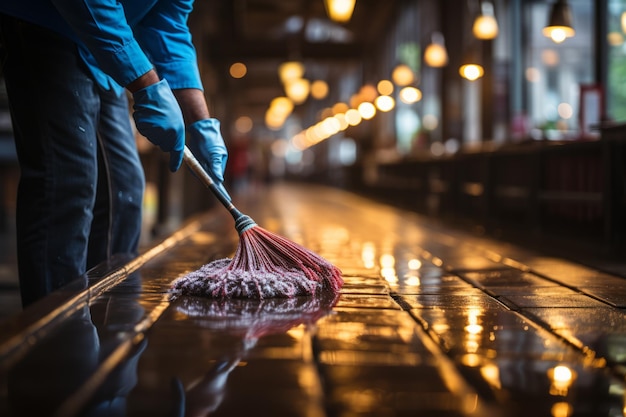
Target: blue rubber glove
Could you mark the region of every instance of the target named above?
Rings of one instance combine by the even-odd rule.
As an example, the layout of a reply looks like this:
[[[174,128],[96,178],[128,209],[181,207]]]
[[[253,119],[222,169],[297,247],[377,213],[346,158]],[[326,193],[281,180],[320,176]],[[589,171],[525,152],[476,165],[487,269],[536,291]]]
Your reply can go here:
[[[167,82],[164,78],[159,82],[137,91],[133,95],[134,100],[133,113],[134,120],[138,131],[154,144],[158,146],[165,152],[170,152],[169,170],[175,173],[182,164],[185,141],[185,130],[182,112]]]
[[[220,131],[220,121],[214,118],[210,118],[197,121],[189,125],[187,129],[189,136],[188,146],[194,155],[207,173],[229,200],[231,199],[222,184],[224,181],[224,176],[228,155],[224,141]]]

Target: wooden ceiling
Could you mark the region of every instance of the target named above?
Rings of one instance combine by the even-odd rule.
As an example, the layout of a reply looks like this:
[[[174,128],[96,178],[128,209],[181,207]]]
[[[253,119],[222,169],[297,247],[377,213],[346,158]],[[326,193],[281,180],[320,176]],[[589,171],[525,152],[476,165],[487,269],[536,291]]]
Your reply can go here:
[[[311,78],[339,70],[344,66],[362,62],[372,50],[376,42],[385,32],[395,13],[399,0],[358,0],[351,20],[343,25],[328,20],[323,0],[197,0],[190,22],[201,63],[206,90],[213,100],[219,101],[217,117],[226,117],[222,111],[233,117],[242,114],[248,114],[255,119],[261,118],[271,98],[285,94],[277,74],[278,65],[286,60],[297,59],[303,61],[308,69],[304,77]],[[233,79],[228,76],[228,69],[233,62],[244,62],[248,68],[247,75],[241,79]]]

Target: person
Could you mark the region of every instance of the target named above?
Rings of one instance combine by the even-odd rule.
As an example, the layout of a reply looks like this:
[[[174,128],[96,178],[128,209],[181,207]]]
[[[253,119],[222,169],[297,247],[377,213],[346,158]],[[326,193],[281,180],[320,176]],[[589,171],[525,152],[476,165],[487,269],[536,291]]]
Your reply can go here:
[[[185,142],[215,182],[221,186],[228,155],[217,119],[210,116],[204,93],[187,19],[193,8],[193,0],[31,0],[0,3],[0,28],[2,52],[2,69],[8,97],[20,170],[16,212],[17,256],[22,303],[25,307],[72,280],[115,253],[137,253],[141,227],[141,206],[145,180],[133,133],[126,89],[132,99],[132,116],[138,132],[169,155],[169,169],[176,172],[182,164]]]

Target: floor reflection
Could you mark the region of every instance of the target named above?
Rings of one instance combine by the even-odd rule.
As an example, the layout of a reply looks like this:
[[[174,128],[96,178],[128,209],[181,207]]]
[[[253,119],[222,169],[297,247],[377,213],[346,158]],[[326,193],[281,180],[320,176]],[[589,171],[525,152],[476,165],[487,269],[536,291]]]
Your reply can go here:
[[[2,384],[7,388],[2,408],[7,412],[2,415],[23,417],[56,415],[111,416],[125,416],[126,397],[137,382],[136,368],[138,360],[146,344],[145,340],[135,346],[131,342],[123,360],[111,361],[111,357],[124,342],[128,342],[134,333],[134,326],[143,317],[144,309],[138,302],[141,277],[137,273],[127,279],[125,285],[136,290],[124,297],[113,297],[103,296],[90,305],[83,305],[50,331],[42,341],[36,344],[21,358],[6,371],[2,373]]]
[[[231,389],[231,401],[239,395],[236,387],[229,387],[229,379],[233,373],[250,373],[255,362],[291,357],[313,364],[312,352],[305,352],[310,343],[310,327],[332,310],[338,299],[338,294],[323,293],[312,296],[281,299],[250,300],[244,299],[219,300],[184,296],[175,299],[167,312],[159,323],[159,329],[176,326],[180,344],[176,343],[178,355],[169,358],[166,366],[160,365],[155,368],[153,361],[161,362],[160,352],[148,350],[144,366],[140,367],[140,373],[143,377],[137,390],[131,394],[129,415],[142,415],[150,405],[143,402],[161,393],[162,406],[156,415],[180,416],[204,416],[216,413]],[[261,340],[272,335],[285,338],[283,346],[276,346],[275,339],[268,347],[258,346]],[[300,387],[311,386],[306,368],[297,370]],[[150,337],[153,343],[160,343],[161,334],[157,329]],[[169,393],[165,385],[169,378],[170,384]],[[262,391],[269,387],[258,387]],[[164,409],[170,410],[163,414]]]

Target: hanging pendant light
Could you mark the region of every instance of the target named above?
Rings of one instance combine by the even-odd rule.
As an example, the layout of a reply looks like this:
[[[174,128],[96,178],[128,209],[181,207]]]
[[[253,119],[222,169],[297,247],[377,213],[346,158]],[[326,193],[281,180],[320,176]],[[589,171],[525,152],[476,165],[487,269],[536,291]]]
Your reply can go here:
[[[301,104],[307,99],[310,92],[310,83],[307,79],[303,78],[291,80],[285,84],[285,91],[288,98],[296,105]]]
[[[571,9],[566,0],[557,0],[552,6],[550,13],[548,24],[543,30],[543,34],[547,37],[551,38],[555,43],[561,43],[566,39],[575,36],[575,31],[573,27],[573,21]]]
[[[304,64],[298,61],[287,61],[279,65],[278,72],[282,83],[285,84],[293,80],[301,78],[304,74],[305,69]]]
[[[350,20],[354,10],[355,6],[356,0],[324,0],[325,7],[328,15],[330,19],[339,23],[346,23]]]
[[[444,39],[443,35],[439,32],[434,32],[431,37],[431,42],[426,48],[424,52],[424,59],[425,63],[429,66],[438,68],[443,67],[448,64],[448,55],[445,46]]]
[[[392,74],[392,79],[395,84],[402,87],[407,85],[413,83],[415,76],[413,71],[408,65],[404,64],[399,64],[393,69]]]
[[[474,81],[480,78],[484,75],[484,68],[480,64],[474,63],[463,64],[459,69],[459,72],[462,77],[470,81]]]
[[[312,97],[318,100],[322,100],[328,95],[329,87],[327,82],[323,80],[314,80],[311,84],[310,89],[310,93]]]
[[[462,77],[470,81],[474,81],[480,78],[484,75],[484,69],[479,60],[477,52],[474,48],[470,48],[466,53],[461,66],[459,69],[459,72]]]
[[[473,34],[477,39],[488,40],[496,38],[499,30],[497,21],[495,17],[494,8],[492,3],[488,1],[481,1],[480,6],[480,13],[473,22]]]
[[[402,88],[399,93],[399,97],[401,101],[407,104],[412,104],[417,102],[421,100],[423,96],[421,90],[415,87],[411,86],[407,86]]]

